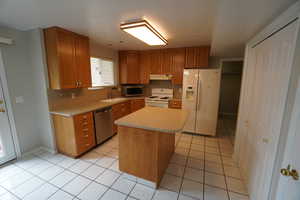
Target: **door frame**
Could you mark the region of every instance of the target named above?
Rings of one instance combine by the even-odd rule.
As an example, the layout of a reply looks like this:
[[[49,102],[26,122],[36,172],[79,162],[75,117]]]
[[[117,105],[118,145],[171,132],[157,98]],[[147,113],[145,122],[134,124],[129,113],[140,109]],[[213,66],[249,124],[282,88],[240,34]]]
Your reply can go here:
[[[2,48],[0,45],[0,81],[2,81],[2,85],[3,93],[4,94],[6,107],[9,121],[10,124],[12,137],[14,145],[16,156],[16,158],[20,158],[21,156],[20,144],[18,138],[15,122],[14,115],[13,116],[11,101],[9,92],[8,87],[5,69],[4,67],[4,63],[1,48]]]
[[[300,20],[300,1],[297,1],[270,24],[266,27],[247,43],[245,53],[245,61],[247,61],[249,49],[255,46],[263,41],[291,22],[296,19]],[[281,128],[279,141],[277,146],[276,159],[274,163],[274,169],[272,173],[272,177],[271,184],[269,190],[269,200],[273,200],[272,198],[276,194],[277,182],[278,176],[274,176],[278,174],[277,169],[280,169],[282,163],[278,161],[283,158],[283,153],[286,142],[286,138],[282,137],[288,133],[284,133],[286,130],[283,123]],[[237,130],[243,128],[238,126],[236,132],[239,132],[235,139],[235,144],[233,158],[234,160],[239,161],[241,155],[239,153],[243,147],[241,147],[240,141],[242,141],[246,134],[242,131]],[[244,90],[245,88],[245,78],[244,74],[246,73],[248,67],[246,62],[244,62],[244,66],[242,78],[242,82],[240,100],[238,120],[243,113],[239,113],[245,111],[241,108],[243,97],[245,94]],[[284,116],[285,118],[287,115],[287,106],[288,100],[287,98],[285,107]],[[290,92],[291,84],[297,84],[290,81],[288,96],[291,95]],[[292,71],[295,71],[295,64],[293,62]],[[298,38],[299,36],[299,25],[298,27]],[[247,177],[243,177],[247,182]],[[296,73],[291,75],[296,76]],[[297,52],[295,50],[293,53]]]

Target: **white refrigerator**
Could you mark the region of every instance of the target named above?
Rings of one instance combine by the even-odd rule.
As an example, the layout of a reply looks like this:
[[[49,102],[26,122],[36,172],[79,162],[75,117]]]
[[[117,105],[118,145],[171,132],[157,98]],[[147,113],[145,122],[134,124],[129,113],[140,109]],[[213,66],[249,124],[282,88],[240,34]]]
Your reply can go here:
[[[188,118],[183,131],[197,134],[215,136],[216,134],[218,115],[219,97],[220,89],[221,69],[185,69],[183,79],[182,108],[188,111]]]

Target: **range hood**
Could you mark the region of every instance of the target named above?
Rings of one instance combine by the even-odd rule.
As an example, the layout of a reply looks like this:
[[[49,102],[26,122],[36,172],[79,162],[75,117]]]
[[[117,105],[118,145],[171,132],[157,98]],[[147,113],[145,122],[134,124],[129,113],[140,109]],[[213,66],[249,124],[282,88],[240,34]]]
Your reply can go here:
[[[172,75],[168,74],[150,74],[150,80],[171,80],[172,79]]]

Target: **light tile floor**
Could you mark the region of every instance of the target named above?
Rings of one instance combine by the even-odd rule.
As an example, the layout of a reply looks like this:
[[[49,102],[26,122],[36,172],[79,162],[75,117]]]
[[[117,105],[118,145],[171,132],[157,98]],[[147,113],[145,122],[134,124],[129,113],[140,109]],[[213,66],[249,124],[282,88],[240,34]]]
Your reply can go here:
[[[26,156],[23,159],[0,168],[0,200],[16,200],[20,199],[31,200],[41,200],[45,199],[56,200],[67,200],[71,199],[82,200],[137,200],[135,199],[145,200],[248,200],[247,193],[238,168],[231,157],[233,148],[228,138],[223,137],[215,138],[176,133],[176,149],[160,185],[159,189],[155,189],[154,184],[148,181],[123,173],[118,170],[118,137],[116,136],[104,144],[91,151],[78,159],[73,159],[69,157],[59,154],[54,155],[42,150],[31,155]]]

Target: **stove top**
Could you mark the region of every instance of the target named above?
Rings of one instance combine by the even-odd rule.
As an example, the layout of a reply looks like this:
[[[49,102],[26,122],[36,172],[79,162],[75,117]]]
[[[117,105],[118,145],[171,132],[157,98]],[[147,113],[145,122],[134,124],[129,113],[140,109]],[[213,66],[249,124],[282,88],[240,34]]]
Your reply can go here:
[[[160,98],[157,96],[151,96],[147,98],[153,99],[154,98]]]
[[[146,101],[163,101],[168,102],[169,99],[171,99],[171,97],[163,96],[159,97],[161,96],[151,96],[147,98],[146,97]]]

